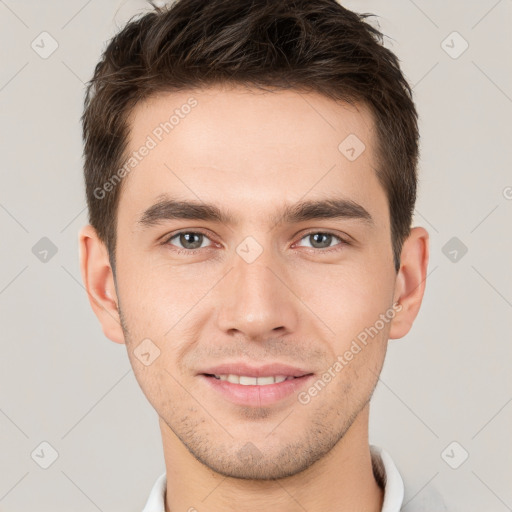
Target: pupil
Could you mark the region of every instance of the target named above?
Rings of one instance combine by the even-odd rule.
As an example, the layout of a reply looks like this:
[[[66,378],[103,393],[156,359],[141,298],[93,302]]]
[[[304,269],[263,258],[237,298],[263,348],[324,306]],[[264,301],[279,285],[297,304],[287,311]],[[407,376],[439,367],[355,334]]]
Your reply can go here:
[[[320,237],[325,237],[326,239],[323,244],[320,242],[318,243],[324,247],[328,247],[330,244],[330,240],[331,242],[332,235],[324,233],[316,233],[318,234],[314,234],[313,237],[314,241],[313,246],[316,247],[315,245],[318,241],[317,239]]]
[[[181,238],[180,242],[181,242],[183,246],[192,249],[198,248],[201,246],[202,240],[202,236],[204,235],[197,233],[182,233],[180,238]],[[194,237],[198,237],[200,239],[199,240],[195,242],[191,241]]]

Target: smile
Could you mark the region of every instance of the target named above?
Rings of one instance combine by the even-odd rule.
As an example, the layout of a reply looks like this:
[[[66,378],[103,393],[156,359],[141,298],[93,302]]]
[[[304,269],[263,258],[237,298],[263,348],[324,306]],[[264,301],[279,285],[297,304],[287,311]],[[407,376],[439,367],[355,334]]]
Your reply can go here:
[[[213,392],[212,399],[226,401],[236,405],[259,407],[268,406],[282,402],[306,388],[314,377],[312,373],[300,376],[268,375],[259,377],[233,374],[216,374],[205,373],[198,375],[206,385],[205,394]]]
[[[254,377],[241,375],[229,374],[216,375],[212,374],[208,375],[207,376],[213,377],[219,380],[227,381],[233,384],[248,385],[257,385],[262,386],[279,383],[296,378],[297,377],[280,375],[272,376],[268,376]]]

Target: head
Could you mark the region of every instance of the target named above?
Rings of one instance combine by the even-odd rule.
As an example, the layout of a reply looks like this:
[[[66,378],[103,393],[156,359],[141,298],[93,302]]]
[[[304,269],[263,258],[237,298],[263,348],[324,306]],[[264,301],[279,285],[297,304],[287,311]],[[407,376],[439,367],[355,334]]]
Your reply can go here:
[[[82,274],[94,309],[108,338],[126,344],[137,381],[161,418],[161,424],[199,460],[219,473],[242,478],[272,478],[301,472],[331,450],[355,424],[367,406],[383,365],[388,339],[403,337],[409,330],[421,304],[428,256],[427,233],[421,228],[410,229],[416,196],[418,147],[417,117],[410,89],[393,54],[383,46],[381,34],[360,16],[329,0],[264,1],[179,0],[168,8],[159,8],[131,22],[109,42],[88,86],[83,117],[85,177],[90,225],[81,230]],[[287,364],[307,376],[292,394],[275,402],[235,403],[222,397],[207,375],[212,366],[234,362],[256,367],[273,363]],[[277,419],[293,409],[293,421],[273,430]],[[330,371],[329,383],[307,391]],[[259,455],[246,460],[247,445]],[[353,357],[339,361],[348,350]]]

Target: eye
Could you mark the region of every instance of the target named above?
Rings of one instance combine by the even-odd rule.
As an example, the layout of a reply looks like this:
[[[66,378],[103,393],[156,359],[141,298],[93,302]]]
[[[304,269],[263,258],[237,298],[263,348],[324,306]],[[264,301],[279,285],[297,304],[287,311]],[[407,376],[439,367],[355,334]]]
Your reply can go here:
[[[184,249],[178,252],[183,252],[192,251],[201,248],[207,247],[210,245],[203,245],[203,242],[210,239],[206,235],[200,232],[183,231],[175,234],[165,240],[165,244],[176,245],[170,242],[175,239],[182,245],[180,246],[175,246],[179,249]]]
[[[189,253],[194,251],[194,250],[213,246],[210,239],[205,233],[190,231],[184,231],[173,234],[164,241],[164,245],[172,245],[178,253]],[[304,246],[314,249],[320,249],[327,253],[331,250],[339,250],[338,246],[349,245],[349,242],[343,239],[339,236],[329,232],[317,231],[304,235],[296,245],[300,245],[301,241],[305,240],[309,241],[309,245]],[[331,245],[337,240],[337,244]],[[178,241],[173,243],[173,240]],[[206,243],[208,240],[210,243]]]
[[[328,232],[310,232],[304,236],[301,240],[310,240],[310,245],[305,247],[310,247],[314,249],[328,249],[332,247],[331,244],[335,239],[342,243],[336,244],[337,245],[344,245],[349,243],[338,236]]]

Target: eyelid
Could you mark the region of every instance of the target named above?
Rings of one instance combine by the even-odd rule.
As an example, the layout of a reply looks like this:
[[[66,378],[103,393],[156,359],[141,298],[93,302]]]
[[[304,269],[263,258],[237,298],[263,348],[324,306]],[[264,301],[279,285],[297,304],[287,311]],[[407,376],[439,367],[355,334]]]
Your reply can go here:
[[[315,251],[324,252],[328,252],[332,250],[336,250],[337,247],[344,245],[350,245],[350,241],[347,239],[352,238],[347,235],[345,239],[345,237],[332,231],[328,229],[324,230],[316,228],[318,229],[312,229],[302,234],[297,242],[292,245],[294,245],[310,235],[319,233],[321,234],[330,235],[338,239],[341,242],[334,246],[323,249],[320,249],[312,247],[305,247],[308,249]]]
[[[187,229],[183,229],[172,233],[163,237],[163,245],[174,245],[169,243],[172,239],[183,233],[201,234],[205,237],[209,239],[211,243],[210,246],[193,249],[185,249],[175,246],[173,246],[176,250],[189,253],[192,253],[198,250],[205,249],[212,247],[215,243],[211,236],[210,232],[206,231],[201,228],[191,228]]]
[[[162,244],[165,245],[172,245],[175,250],[180,253],[185,253],[192,254],[197,251],[210,248],[215,245],[216,242],[212,239],[210,232],[201,228],[190,228],[188,229],[183,229],[164,236]],[[212,242],[209,246],[192,249],[186,249],[178,247],[170,244],[170,240],[183,233],[202,234]],[[319,233],[333,236],[341,242],[333,246],[322,249],[311,247],[304,247],[307,249],[317,252],[324,253],[337,250],[340,246],[352,244],[347,238],[352,238],[348,235],[342,236],[328,229],[324,230],[316,228],[317,229],[312,229],[300,235],[300,238],[292,244],[292,247],[305,238],[310,235]]]

